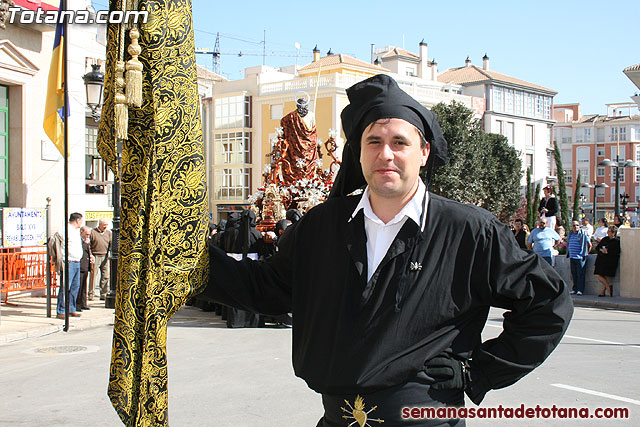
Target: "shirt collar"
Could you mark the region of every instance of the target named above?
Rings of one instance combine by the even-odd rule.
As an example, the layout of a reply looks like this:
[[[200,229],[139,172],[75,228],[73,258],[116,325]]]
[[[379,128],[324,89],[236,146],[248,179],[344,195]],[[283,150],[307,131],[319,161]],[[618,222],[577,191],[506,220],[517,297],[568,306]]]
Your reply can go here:
[[[364,215],[376,224],[389,226],[397,223],[402,220],[405,216],[413,220],[419,227],[421,223],[422,208],[424,200],[425,211],[428,203],[428,194],[425,185],[419,177],[418,179],[418,187],[413,197],[392,220],[385,224],[373,211],[370,204],[369,193],[370,195],[369,186],[366,187],[360,200],[353,212],[349,221],[351,221],[361,209],[364,210]],[[422,231],[424,231],[425,221],[422,221]]]

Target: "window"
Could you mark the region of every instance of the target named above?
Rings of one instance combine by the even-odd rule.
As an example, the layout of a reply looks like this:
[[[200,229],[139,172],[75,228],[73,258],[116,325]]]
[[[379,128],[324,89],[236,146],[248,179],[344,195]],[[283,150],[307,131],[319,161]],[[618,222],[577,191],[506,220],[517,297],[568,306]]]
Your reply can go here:
[[[602,126],[602,128],[597,128],[596,133],[596,141],[599,142],[605,142],[605,130]]]
[[[585,128],[584,131],[584,142],[591,142],[592,140],[592,129],[590,128]]]
[[[9,160],[8,155],[9,142],[8,135],[9,128],[8,119],[9,114],[8,93],[8,87],[6,86],[0,85],[0,207],[4,207],[8,206],[8,193],[9,187],[8,164]]]
[[[522,115],[523,107],[523,92],[515,89],[514,94],[514,114],[517,115]]]
[[[525,132],[525,142],[526,146],[533,146],[534,144],[534,126],[532,125],[526,125]]]
[[[587,170],[587,175],[590,168],[591,170],[590,163],[590,147],[581,146],[576,148],[576,166],[579,170],[583,170],[583,169]],[[582,174],[583,178],[585,175],[583,172]]]
[[[215,123],[215,129],[222,129],[243,128],[251,127],[250,118],[250,108],[251,98],[248,96],[235,96],[215,99],[214,115]]]
[[[549,120],[551,119],[551,98],[546,96],[543,99],[544,108],[543,117],[544,119]]]
[[[501,120],[496,120],[496,124],[495,133],[502,135],[503,133],[503,121]]]
[[[635,189],[635,201],[636,203],[640,202],[640,186],[636,186]]]
[[[507,138],[510,145],[514,145],[514,123],[512,122],[507,122],[506,125],[505,133],[503,135]]]
[[[596,188],[596,194],[598,198],[604,198],[605,196],[605,188]]]
[[[605,175],[605,168],[603,167],[598,167],[597,170],[597,177],[604,177]]]
[[[577,143],[581,143],[584,142],[584,133],[583,129],[575,129],[575,140]]]
[[[530,93],[525,93],[525,108],[524,115],[530,117],[534,117],[534,95]]]
[[[514,93],[513,89],[505,89],[504,92],[504,112],[511,114],[513,114],[514,108]]]
[[[104,194],[107,190],[107,185],[111,184],[110,177],[110,171],[106,163],[100,156],[97,149],[97,144],[98,126],[86,124],[85,129],[85,193],[95,193]]]
[[[615,161],[618,155],[618,152],[617,145],[615,145],[610,147],[610,151],[611,155],[610,159]],[[626,155],[626,153],[625,146],[620,146],[619,151],[619,157],[620,161],[624,160]]]
[[[492,110],[496,112],[502,112],[503,110],[503,88],[499,87],[494,87],[493,90],[493,100]]]
[[[270,116],[271,120],[280,120],[284,115],[283,110],[284,112],[284,105],[282,104],[278,104],[276,105],[271,105],[270,108]]]
[[[245,200],[249,197],[251,168],[220,168],[215,169],[214,180],[214,192],[216,200]]]
[[[610,130],[610,136],[609,141],[613,142],[617,142],[618,140],[618,134],[621,142],[628,140],[627,139],[626,127],[611,127]]]
[[[543,110],[543,97],[539,95],[535,95],[535,117],[540,118],[544,117]]]
[[[526,164],[526,168],[530,169],[531,170],[531,174],[534,175],[534,158],[533,154],[526,154],[525,162]]]
[[[251,159],[250,155],[251,149],[251,132],[231,132],[229,133],[216,133],[214,136],[215,164],[219,165],[224,164],[244,164],[251,163]]]
[[[584,183],[589,182],[589,169],[582,168],[584,169],[578,169],[578,173],[580,174],[581,183]]]
[[[597,157],[604,157],[605,153],[605,151],[604,147],[597,147]]]
[[[565,182],[568,184],[572,184],[572,169],[566,169],[564,170],[565,176]]]

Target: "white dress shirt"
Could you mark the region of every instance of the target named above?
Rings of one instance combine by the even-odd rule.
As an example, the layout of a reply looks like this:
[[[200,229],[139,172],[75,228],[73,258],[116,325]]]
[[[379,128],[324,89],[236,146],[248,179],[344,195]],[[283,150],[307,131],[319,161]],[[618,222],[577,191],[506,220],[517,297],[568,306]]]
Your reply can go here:
[[[370,204],[369,193],[369,186],[366,187],[359,203],[352,214],[350,221],[362,208],[364,211],[364,223],[367,240],[367,263],[368,267],[367,276],[367,281],[369,281],[387,252],[391,244],[408,218],[412,220],[420,227],[421,221],[423,198],[427,198],[424,202],[425,212],[428,204],[428,194],[425,190],[425,185],[419,177],[418,179],[418,189],[412,198],[400,211],[397,215],[386,224],[374,213]],[[424,229],[424,219],[422,222],[422,232]]]
[[[80,229],[70,224],[67,224],[68,230],[69,247],[68,252],[69,261],[74,262],[79,262],[83,256],[82,239],[80,235]]]

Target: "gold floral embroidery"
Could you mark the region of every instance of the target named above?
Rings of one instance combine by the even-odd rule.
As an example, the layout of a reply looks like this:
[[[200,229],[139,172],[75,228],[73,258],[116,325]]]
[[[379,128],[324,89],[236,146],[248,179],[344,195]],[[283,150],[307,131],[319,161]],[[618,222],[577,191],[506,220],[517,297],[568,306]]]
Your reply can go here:
[[[191,5],[191,0],[139,0],[139,9],[149,11],[149,23],[141,26],[139,43],[142,49],[139,59],[143,64],[143,102],[140,108],[129,107],[129,139],[123,142],[121,198],[122,218],[113,347],[108,394],[118,414],[126,426],[162,426],[168,424],[168,390],[166,350],[166,322],[188,299],[204,288],[208,270],[208,258],[205,245],[208,221],[204,152],[197,87]],[[118,27],[110,25],[108,29],[105,98],[98,140],[98,150],[112,170],[116,170],[116,143],[114,130],[114,67],[118,54]],[[120,9],[120,1],[110,0],[110,10]]]

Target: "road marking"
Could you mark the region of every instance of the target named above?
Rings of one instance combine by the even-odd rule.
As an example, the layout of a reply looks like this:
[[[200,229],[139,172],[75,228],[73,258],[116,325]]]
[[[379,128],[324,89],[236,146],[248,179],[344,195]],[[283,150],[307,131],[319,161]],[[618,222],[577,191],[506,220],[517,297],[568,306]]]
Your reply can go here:
[[[586,341],[608,344],[618,345],[627,347],[636,348],[640,349],[640,346],[636,345],[629,344],[617,342],[587,338],[569,335],[564,335],[563,338],[568,338]],[[487,324],[485,325],[488,326],[502,329],[502,326]]]
[[[561,384],[551,384],[551,386],[584,393],[588,394],[620,401],[640,406],[640,401],[632,399],[610,394],[600,392],[582,388]]]

